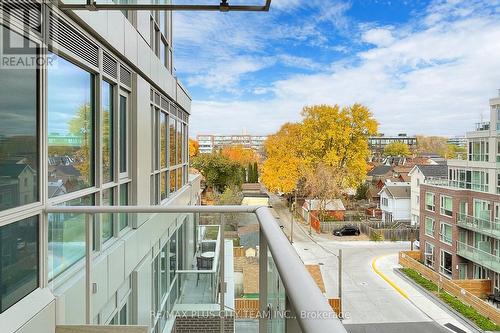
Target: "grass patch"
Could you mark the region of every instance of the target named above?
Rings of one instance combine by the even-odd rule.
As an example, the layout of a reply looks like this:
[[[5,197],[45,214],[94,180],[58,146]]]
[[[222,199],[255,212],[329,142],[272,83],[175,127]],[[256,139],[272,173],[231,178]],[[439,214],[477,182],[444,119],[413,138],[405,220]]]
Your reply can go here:
[[[438,286],[431,281],[425,278],[418,272],[410,268],[402,268],[402,272],[418,284],[434,294],[451,307],[462,315],[475,323],[480,329],[487,331],[496,331],[500,330],[500,326],[497,325],[488,318],[482,315],[474,308],[462,302],[457,298],[442,290],[438,293]]]

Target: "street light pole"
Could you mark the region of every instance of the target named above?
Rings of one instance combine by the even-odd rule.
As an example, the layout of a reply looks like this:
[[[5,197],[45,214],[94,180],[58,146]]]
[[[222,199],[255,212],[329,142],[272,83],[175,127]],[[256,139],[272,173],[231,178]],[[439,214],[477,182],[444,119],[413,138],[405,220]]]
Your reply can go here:
[[[339,311],[339,315],[342,316],[342,249],[339,249],[338,258],[338,294],[340,302]]]
[[[297,198],[297,187],[295,190],[295,196],[294,201],[292,204],[292,208],[291,225],[290,242],[292,245],[293,243],[293,239],[294,221],[294,213],[296,208]]]

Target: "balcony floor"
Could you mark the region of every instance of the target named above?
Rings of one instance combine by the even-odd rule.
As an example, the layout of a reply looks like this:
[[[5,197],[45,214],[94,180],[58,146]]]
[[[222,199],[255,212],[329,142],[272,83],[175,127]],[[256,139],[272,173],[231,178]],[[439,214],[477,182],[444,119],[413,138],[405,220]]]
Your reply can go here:
[[[187,277],[182,288],[182,295],[178,302],[182,304],[209,304],[214,303],[213,299],[214,291],[212,287],[210,279],[214,277],[209,274],[200,274],[199,280],[197,284],[197,276],[193,275]]]

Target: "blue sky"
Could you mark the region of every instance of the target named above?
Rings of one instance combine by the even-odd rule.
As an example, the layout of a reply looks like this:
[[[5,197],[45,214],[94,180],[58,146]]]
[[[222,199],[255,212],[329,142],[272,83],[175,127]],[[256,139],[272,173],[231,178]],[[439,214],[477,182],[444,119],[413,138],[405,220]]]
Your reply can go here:
[[[174,13],[174,65],[177,73],[192,95],[191,137],[201,133],[233,134],[243,133],[268,134],[275,132],[285,122],[300,120],[302,106],[323,103],[344,105],[360,102],[368,106],[380,124],[380,131],[389,134],[404,132],[409,134],[462,135],[473,128],[473,123],[489,117],[488,99],[496,96],[500,83],[500,0],[350,0],[273,0],[270,13]],[[233,0],[233,3],[257,3],[257,0]]]

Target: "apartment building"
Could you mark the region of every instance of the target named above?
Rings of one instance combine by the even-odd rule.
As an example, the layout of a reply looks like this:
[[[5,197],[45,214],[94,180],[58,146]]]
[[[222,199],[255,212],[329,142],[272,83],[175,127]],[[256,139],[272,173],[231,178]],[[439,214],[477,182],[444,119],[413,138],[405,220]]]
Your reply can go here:
[[[500,116],[500,96],[490,99],[490,122],[476,127],[475,131],[466,134],[468,154],[466,160],[448,160],[448,179],[444,180],[430,181],[420,186],[420,242],[425,264],[448,278],[457,279],[491,279],[495,290],[500,290],[500,189],[500,168],[496,165],[500,158],[500,140],[497,133]]]
[[[207,211],[199,207],[200,179],[188,174],[188,140],[191,97],[173,74],[172,12],[150,8],[140,11],[130,9],[145,4],[128,4],[119,10],[89,10],[85,1],[1,0],[0,8],[0,332],[5,333],[54,333],[64,325],[97,325],[92,331],[109,332],[109,325],[125,325],[121,331],[137,325],[134,332],[234,331],[235,325],[231,288],[231,242],[223,241],[219,226],[199,226],[200,214]],[[262,286],[271,285],[270,292],[281,295],[271,300],[267,298],[267,288],[261,287],[262,310],[285,309],[285,304],[294,304],[296,312],[306,309],[332,314],[332,310],[266,208],[232,207],[229,211],[258,215],[257,221],[266,220],[266,230],[262,231],[260,266]],[[304,321],[300,318],[294,321],[307,332],[325,331],[332,326],[345,333],[339,320]],[[279,277],[292,273],[297,276],[297,285],[284,286]],[[305,291],[311,297],[297,301],[292,292],[285,294],[284,289]],[[194,311],[220,314],[209,318],[194,316]],[[89,7],[112,6],[124,2],[91,3]],[[218,207],[216,221],[223,221],[224,207]],[[280,264],[291,272],[277,269],[273,260],[287,261]],[[66,1],[80,10],[60,9]],[[262,7],[252,6],[253,10],[269,10],[270,0]],[[285,255],[274,257],[273,249],[285,250]],[[262,333],[268,323],[263,319],[258,324]],[[219,10],[230,11],[229,4],[220,4]],[[279,328],[284,326],[284,319],[271,324]]]
[[[241,146],[248,149],[252,149],[258,152],[262,152],[264,147],[264,143],[268,136],[248,135],[197,135],[197,140],[199,144],[199,149],[200,153],[211,153],[215,150],[222,148],[226,146]]]
[[[407,144],[410,148],[410,150],[416,149],[417,144],[417,140],[416,136],[409,136],[405,133],[401,133],[394,136],[385,136],[384,134],[380,134],[376,136],[369,136],[368,141],[369,148],[373,155],[379,156],[383,153],[384,149],[387,145],[395,142],[399,142]]]

